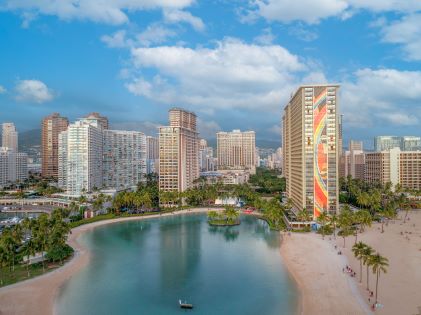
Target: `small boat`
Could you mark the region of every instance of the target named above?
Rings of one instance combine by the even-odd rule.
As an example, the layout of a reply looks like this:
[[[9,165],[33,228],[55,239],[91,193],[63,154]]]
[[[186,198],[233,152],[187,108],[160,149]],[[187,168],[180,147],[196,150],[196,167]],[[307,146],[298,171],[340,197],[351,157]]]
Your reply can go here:
[[[193,309],[193,304],[190,304],[185,301],[184,304],[180,299],[179,302],[180,308],[185,309]]]

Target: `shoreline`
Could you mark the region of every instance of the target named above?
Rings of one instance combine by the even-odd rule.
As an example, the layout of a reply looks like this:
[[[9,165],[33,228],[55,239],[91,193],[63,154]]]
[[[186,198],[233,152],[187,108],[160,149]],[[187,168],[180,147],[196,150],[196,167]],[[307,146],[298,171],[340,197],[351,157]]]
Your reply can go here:
[[[16,283],[6,287],[0,288],[0,314],[5,315],[17,315],[22,314],[41,315],[56,314],[56,302],[62,287],[72,276],[76,274],[89,263],[90,257],[90,252],[78,242],[81,235],[89,231],[100,226],[108,225],[123,222],[150,219],[185,214],[204,213],[208,212],[209,208],[192,208],[194,209],[180,210],[172,213],[156,214],[145,216],[118,218],[100,221],[79,226],[73,229],[66,242],[74,249],[74,254],[72,258],[62,266],[54,270],[43,275]],[[224,209],[212,209],[212,210],[219,211]]]

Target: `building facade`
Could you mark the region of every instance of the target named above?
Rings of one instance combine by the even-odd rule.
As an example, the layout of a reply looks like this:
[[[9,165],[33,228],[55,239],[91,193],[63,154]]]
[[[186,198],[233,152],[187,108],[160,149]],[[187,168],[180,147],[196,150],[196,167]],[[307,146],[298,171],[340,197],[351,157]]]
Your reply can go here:
[[[374,148],[376,152],[388,151],[389,150],[397,147],[402,151],[416,151],[421,150],[421,137],[409,136],[402,136],[404,137],[396,136],[376,136],[374,139]]]
[[[160,191],[176,191],[181,192],[193,187],[194,182],[199,176],[199,141],[196,123],[196,116],[193,112],[189,112],[178,108],[174,108],[169,111],[169,126],[163,126],[159,128],[159,187]]]
[[[67,130],[69,123],[67,118],[61,116],[57,113],[53,113],[43,119],[42,124],[42,138],[41,147],[42,165],[42,176],[45,178],[53,178],[58,179],[58,150],[59,134],[64,131]]]
[[[65,172],[65,180],[67,194],[73,196],[77,196],[103,186],[103,170],[102,166],[103,150],[103,143],[102,126],[98,121],[88,119],[86,120],[82,119],[72,124],[70,124],[67,131],[61,133],[61,140],[59,148],[60,162],[65,161],[65,165],[59,168]],[[67,150],[67,154],[62,151]],[[66,143],[66,149],[63,148]],[[64,153],[67,157],[63,157]]]
[[[3,123],[2,126],[2,147],[5,147],[15,151],[16,152],[18,152],[18,133],[14,124],[12,123]]]
[[[146,147],[147,161],[146,159],[147,167],[147,174],[156,173],[160,172],[159,171],[159,139],[155,137],[150,136],[146,136]]]
[[[26,153],[19,153],[12,149],[8,147],[0,147],[0,187],[2,187],[19,182],[22,182],[28,178],[28,164],[27,166],[28,157]]]
[[[239,130],[234,130],[231,132],[217,132],[217,154],[218,164],[217,166],[218,170],[244,170],[254,174],[256,173],[256,156],[255,131],[248,131],[242,132]]]
[[[282,121],[283,133],[283,171],[287,181],[286,194],[292,201],[295,209],[300,210],[304,208],[313,214],[313,218],[317,218],[322,212],[337,213],[339,208],[338,201],[339,136],[339,130],[338,99],[337,94],[339,85],[313,85],[311,86],[301,86],[291,98],[284,110]]]
[[[104,130],[103,133],[103,141],[104,145],[103,154],[103,187],[117,189],[117,190],[129,188],[135,186],[140,182],[146,180],[146,137],[142,132],[128,131]]]
[[[109,129],[109,121],[107,117],[103,116],[101,116],[101,114],[97,112],[92,112],[84,117],[83,120],[88,122],[95,121],[100,125],[103,130],[105,130]]]

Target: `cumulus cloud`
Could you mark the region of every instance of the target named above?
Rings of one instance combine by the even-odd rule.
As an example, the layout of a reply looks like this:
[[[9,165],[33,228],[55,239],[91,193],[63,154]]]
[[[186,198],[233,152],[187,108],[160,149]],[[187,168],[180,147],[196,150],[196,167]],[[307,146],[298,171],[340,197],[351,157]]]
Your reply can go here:
[[[265,28],[262,33],[258,36],[254,38],[254,42],[258,44],[265,45],[271,45],[275,39],[276,38],[274,34],[272,32],[271,28]]]
[[[253,5],[252,9],[248,10],[246,16],[251,17],[260,16],[271,21],[278,21],[286,23],[294,21],[302,21],[309,24],[314,24],[320,22],[320,20],[332,17],[338,17],[344,19],[348,18],[356,12],[360,10],[365,10],[373,12],[382,12],[395,11],[405,13],[415,12],[421,9],[421,2],[418,0],[406,0],[404,1],[398,0],[320,0],[316,1],[312,0],[256,0]]]
[[[32,19],[37,15],[53,15],[63,20],[70,20],[74,19],[87,20],[116,25],[126,23],[130,20],[126,13],[128,11],[132,11],[152,9],[182,9],[191,5],[195,0],[104,0],[100,1],[88,0],[22,0],[18,1],[14,0],[6,0],[0,5],[0,9],[21,12],[25,20],[28,16]]]
[[[205,25],[202,20],[198,17],[194,16],[190,13],[182,10],[176,9],[168,9],[164,10],[164,18],[166,22],[171,23],[178,23],[183,22],[189,24],[197,31],[202,31],[205,29]]]
[[[383,21],[383,23],[375,25],[381,27],[382,39],[384,42],[402,45],[402,48],[405,54],[405,57],[410,60],[421,60],[421,13],[415,14],[404,16],[400,20],[389,23]]]
[[[7,91],[4,87],[0,85],[0,94],[3,94],[7,92]]]
[[[345,122],[350,126],[355,127],[371,127],[382,124],[386,121],[395,125],[407,126],[418,124],[421,113],[419,105],[419,99],[421,99],[421,71],[401,71],[394,69],[382,69],[378,70],[368,69],[362,69],[357,71],[353,74],[354,80],[344,82],[341,88],[342,92],[341,111],[344,115]]]
[[[45,103],[43,102],[51,101],[54,97],[52,90],[49,89],[46,84],[41,81],[37,80],[19,80],[15,87],[16,93],[16,100],[21,101],[26,101],[38,103]]]
[[[103,41],[108,47],[113,48],[123,48],[128,46],[128,43],[126,37],[126,31],[124,30],[120,30],[110,35],[104,35],[101,37],[101,41]]]
[[[299,82],[299,76],[303,71],[308,71],[309,67],[297,57],[281,46],[275,45],[258,46],[230,38],[217,42],[214,48],[191,48],[172,46],[164,46],[148,48],[135,48],[131,50],[133,65],[137,70],[149,69],[158,73],[152,78],[138,77],[127,83],[127,87],[130,92],[164,103],[188,104],[194,106],[198,109],[213,109],[238,108],[278,110],[281,103],[287,100],[289,95]]]

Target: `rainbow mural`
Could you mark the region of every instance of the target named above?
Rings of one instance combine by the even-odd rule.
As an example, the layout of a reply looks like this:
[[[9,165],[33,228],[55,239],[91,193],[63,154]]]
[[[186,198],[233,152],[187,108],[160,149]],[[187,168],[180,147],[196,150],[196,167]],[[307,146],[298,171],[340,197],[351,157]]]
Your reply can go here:
[[[328,149],[326,132],[327,134],[327,126],[326,122],[327,116],[327,89],[325,89],[313,99],[313,120],[314,154],[314,210],[313,215],[315,219],[323,212],[328,210],[328,192],[327,188],[328,162]]]

